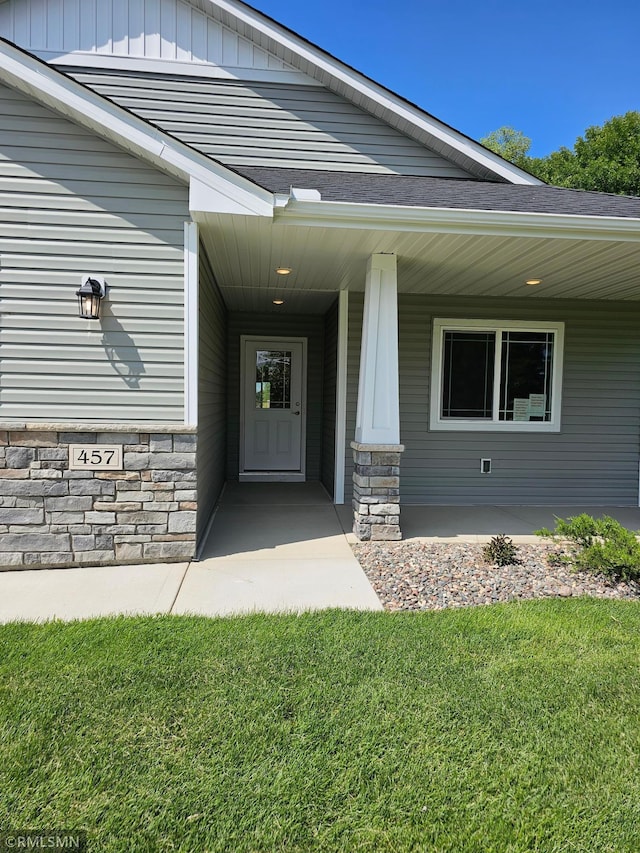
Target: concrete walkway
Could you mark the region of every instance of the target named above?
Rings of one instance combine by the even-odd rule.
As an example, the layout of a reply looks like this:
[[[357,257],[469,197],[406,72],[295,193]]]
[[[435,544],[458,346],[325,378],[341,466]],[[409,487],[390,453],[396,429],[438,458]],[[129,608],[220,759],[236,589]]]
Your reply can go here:
[[[116,614],[147,614],[166,613],[217,616],[253,612],[286,612],[335,607],[370,610],[381,610],[381,605],[348,545],[356,540],[350,532],[352,515],[350,507],[334,507],[320,484],[235,484],[227,485],[199,562],[170,564],[0,572],[0,622],[19,620],[73,619]],[[402,506],[402,525],[405,541],[458,542],[484,542],[501,532],[518,542],[539,541],[532,531],[544,526],[553,528],[555,517],[567,517],[584,512],[594,516],[611,515],[631,530],[640,530],[640,508],[603,507],[495,507],[456,507]]]
[[[94,567],[8,571],[0,573],[0,623],[17,620],[30,621],[44,621],[50,619],[68,620],[119,614],[150,614],[171,612],[189,565],[189,563],[151,565]]]
[[[253,612],[287,612],[336,607],[379,611],[382,606],[352,553],[335,508],[319,483],[300,484],[229,484],[224,493],[200,561],[191,563],[0,572],[0,622],[19,620],[73,619],[116,614],[146,614],[165,613],[216,616]]]
[[[383,608],[349,546],[334,506],[320,483],[287,484],[229,483],[225,490],[200,562],[191,564],[172,612],[214,615],[256,611],[273,612],[337,607],[370,610]]]

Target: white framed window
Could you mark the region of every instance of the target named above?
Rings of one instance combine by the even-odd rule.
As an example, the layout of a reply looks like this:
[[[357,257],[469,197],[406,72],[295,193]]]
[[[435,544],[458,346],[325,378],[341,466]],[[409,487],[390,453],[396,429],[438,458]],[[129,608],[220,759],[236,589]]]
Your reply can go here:
[[[444,319],[436,318],[433,323],[430,429],[435,430],[461,430],[527,432],[559,432],[560,423],[564,336],[564,323],[555,322]]]

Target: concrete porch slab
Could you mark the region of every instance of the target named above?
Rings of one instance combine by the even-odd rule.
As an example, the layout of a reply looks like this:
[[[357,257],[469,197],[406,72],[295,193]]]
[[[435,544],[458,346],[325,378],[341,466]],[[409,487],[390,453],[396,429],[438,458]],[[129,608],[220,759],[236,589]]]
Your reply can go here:
[[[584,513],[597,517],[608,515],[617,519],[625,526],[634,530],[640,529],[640,508],[629,507],[575,506],[497,506],[447,507],[403,506],[401,524],[405,538],[438,541],[463,541],[485,543],[498,534],[506,534],[515,541],[523,543],[541,542],[535,531],[544,527],[551,529],[555,528],[556,518],[567,518]]]
[[[485,543],[498,534],[506,534],[515,541],[523,543],[532,543],[541,541],[534,531],[543,527],[554,529],[556,518],[567,518],[585,513],[595,517],[611,516],[631,530],[640,530],[640,507],[568,506],[469,506],[401,505],[401,527],[404,541],[415,539],[420,541]],[[357,542],[356,537],[350,532],[353,514],[349,506],[338,507],[338,513],[349,543]]]
[[[221,499],[221,504],[226,508],[234,506],[304,506],[331,505],[331,500],[327,492],[320,482],[313,481],[302,483],[281,483],[277,482],[269,483],[257,483],[231,481],[226,483]]]
[[[216,515],[210,536],[201,555],[201,559],[224,556],[230,559],[246,559],[249,554],[253,559],[294,558],[315,557],[325,559],[345,557],[346,543],[333,506],[325,502],[321,505],[314,506],[276,505],[260,506],[244,505],[221,506]]]

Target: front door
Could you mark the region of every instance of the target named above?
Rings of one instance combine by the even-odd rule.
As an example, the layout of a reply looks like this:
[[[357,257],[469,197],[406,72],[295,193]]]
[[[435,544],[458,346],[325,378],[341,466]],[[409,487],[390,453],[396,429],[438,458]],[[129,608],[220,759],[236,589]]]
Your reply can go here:
[[[267,339],[243,338],[243,391],[241,457],[241,473],[244,479],[304,479],[305,394],[304,382],[306,340],[273,338]]]

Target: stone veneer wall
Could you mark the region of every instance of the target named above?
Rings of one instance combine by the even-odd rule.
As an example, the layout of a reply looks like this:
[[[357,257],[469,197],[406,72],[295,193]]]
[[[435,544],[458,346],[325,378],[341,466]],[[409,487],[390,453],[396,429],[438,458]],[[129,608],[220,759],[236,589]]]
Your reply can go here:
[[[400,461],[404,445],[379,445],[351,442],[354,460],[352,505],[354,512],[353,532],[360,541],[396,541],[402,539],[400,524]]]
[[[154,562],[191,559],[195,555],[197,498],[196,483],[196,436],[194,428],[159,425],[0,423],[0,569]],[[69,471],[69,444],[123,444],[123,471]]]

